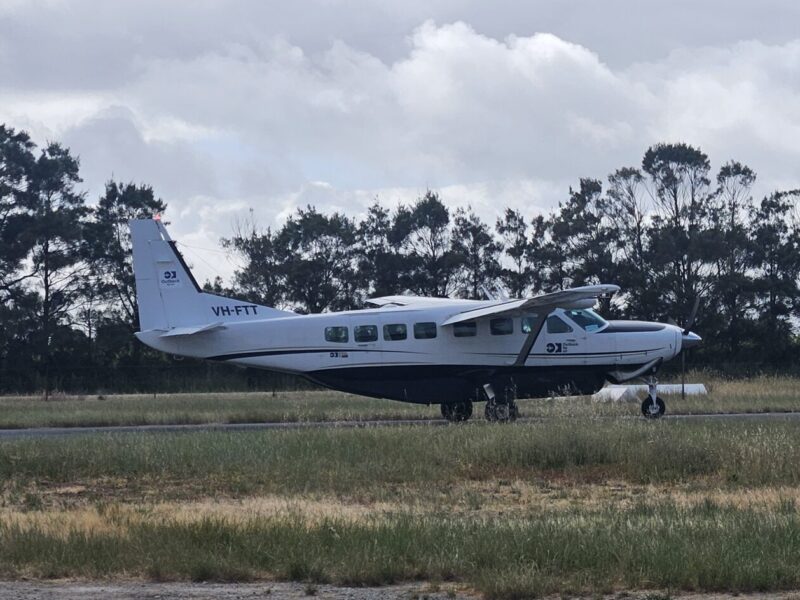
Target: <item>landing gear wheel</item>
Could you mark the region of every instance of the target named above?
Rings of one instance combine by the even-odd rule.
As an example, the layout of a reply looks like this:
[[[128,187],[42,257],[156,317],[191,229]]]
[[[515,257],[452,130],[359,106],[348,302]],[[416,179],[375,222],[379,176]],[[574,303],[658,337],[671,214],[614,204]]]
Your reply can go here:
[[[665,403],[660,397],[656,397],[655,402],[648,396],[641,404],[641,408],[643,416],[648,419],[657,419],[663,416],[666,408]]]
[[[462,422],[466,421],[471,417],[473,410],[473,406],[471,401],[468,400],[463,402],[449,403],[441,403],[441,410],[442,416],[451,422]]]
[[[489,384],[484,386],[487,397],[487,401],[485,407],[485,416],[487,421],[492,422],[513,422],[519,417],[519,411],[516,402],[516,389],[513,385],[509,386],[504,390],[503,397],[497,397]]]
[[[513,422],[518,418],[519,412],[516,404],[487,402],[485,409],[485,416],[488,422]]]

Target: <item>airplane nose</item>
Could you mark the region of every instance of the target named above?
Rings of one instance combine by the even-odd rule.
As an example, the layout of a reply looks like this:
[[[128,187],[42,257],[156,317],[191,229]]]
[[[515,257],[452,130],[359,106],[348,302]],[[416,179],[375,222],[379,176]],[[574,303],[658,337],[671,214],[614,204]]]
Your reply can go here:
[[[682,334],[682,348],[686,349],[694,347],[698,345],[702,342],[702,338],[698,335],[692,332]]]

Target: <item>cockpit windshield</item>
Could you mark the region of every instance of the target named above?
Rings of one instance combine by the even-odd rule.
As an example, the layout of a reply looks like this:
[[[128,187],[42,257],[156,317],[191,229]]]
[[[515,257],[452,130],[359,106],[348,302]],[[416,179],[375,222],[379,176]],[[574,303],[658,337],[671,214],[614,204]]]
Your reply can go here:
[[[604,327],[608,323],[605,320],[593,311],[589,309],[564,310],[565,315],[586,331],[591,332],[596,331]]]

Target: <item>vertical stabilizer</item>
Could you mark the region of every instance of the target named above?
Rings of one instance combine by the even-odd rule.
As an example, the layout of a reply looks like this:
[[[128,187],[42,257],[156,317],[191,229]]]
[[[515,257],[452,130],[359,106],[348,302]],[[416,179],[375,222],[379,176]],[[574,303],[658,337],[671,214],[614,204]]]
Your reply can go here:
[[[197,283],[183,257],[160,220],[149,219],[129,221],[133,250],[133,265],[141,331],[158,330],[166,332],[177,332],[209,329],[205,326],[241,321],[272,318],[293,314],[271,308],[203,292]]]

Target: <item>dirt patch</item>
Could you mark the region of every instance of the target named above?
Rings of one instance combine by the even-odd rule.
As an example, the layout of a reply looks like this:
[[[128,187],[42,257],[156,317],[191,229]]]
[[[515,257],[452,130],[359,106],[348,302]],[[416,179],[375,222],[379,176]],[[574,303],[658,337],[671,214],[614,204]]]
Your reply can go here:
[[[0,582],[0,600],[133,600],[150,599],[213,600],[300,599],[317,598],[328,600],[416,600],[424,598],[431,600],[457,599],[464,600],[474,600],[480,596],[468,590],[460,589],[456,586],[419,583],[379,587],[343,587],[276,582],[252,584],[153,583],[131,582],[107,583],[57,582],[38,583],[29,582]],[[644,592],[619,592],[613,595],[593,596],[605,600],[645,600],[655,598],[683,600],[800,600],[800,592],[762,593],[755,594],[695,593],[681,594],[648,591]],[[569,596],[547,596],[545,600],[560,600]]]
[[[451,586],[431,586],[427,584],[409,584],[374,588],[364,587],[354,588],[294,583],[225,584],[163,583],[142,583],[138,582],[93,584],[68,582],[58,583],[2,582],[0,586],[0,600],[109,600],[160,599],[205,600],[296,599],[318,598],[328,600],[406,600],[426,598],[440,600],[456,598],[475,600],[476,595],[460,591]]]

